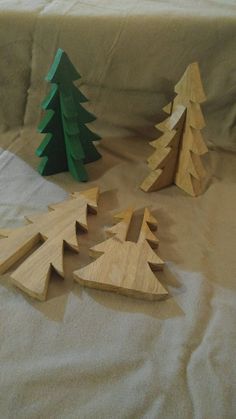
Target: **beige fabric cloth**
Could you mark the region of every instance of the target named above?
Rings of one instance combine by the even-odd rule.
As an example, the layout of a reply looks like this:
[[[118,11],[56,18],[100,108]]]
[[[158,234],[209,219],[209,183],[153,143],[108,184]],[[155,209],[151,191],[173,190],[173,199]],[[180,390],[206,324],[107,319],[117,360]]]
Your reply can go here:
[[[235,0],[172,0],[165,1],[133,0],[112,1],[106,0],[59,0],[55,1],[43,0],[36,0],[29,2],[25,0],[5,2],[0,0],[1,13],[0,36],[0,48],[1,64],[0,68],[1,94],[0,125],[2,130],[25,123],[33,126],[38,122],[40,115],[39,104],[48,88],[44,79],[58,46],[65,49],[83,77],[78,83],[91,100],[90,108],[98,117],[96,127],[103,136],[131,135],[155,136],[154,124],[163,117],[161,109],[173,96],[173,89],[188,64],[194,61],[199,61],[204,86],[209,99],[203,108],[208,122],[205,134],[208,141],[226,149],[235,149],[236,127],[235,121],[236,107],[235,103],[236,91],[235,51],[236,43],[236,7]]]
[[[12,287],[8,274],[0,277],[0,386],[0,418],[131,418],[230,419],[235,417],[235,351],[236,347],[235,316],[236,312],[235,259],[235,154],[231,150],[235,149],[235,1],[229,1],[104,1],[45,1],[0,2],[0,37],[1,53],[0,76],[0,123],[2,130],[0,137],[0,227],[12,227],[23,224],[23,215],[46,210],[47,204],[64,199],[68,192],[99,185],[101,192],[98,216],[89,216],[89,234],[80,236],[81,252],[79,256],[65,252],[65,281],[53,276],[50,286],[48,302],[42,303],[33,301]],[[162,118],[161,108],[172,97],[173,87],[188,63],[199,59],[208,100],[203,109],[208,123],[204,133],[212,149],[204,160],[210,176],[204,195],[193,199],[174,186],[155,193],[145,194],[138,187],[147,172],[145,158],[152,152],[147,140],[156,133],[152,126]],[[106,137],[99,147],[104,158],[87,166],[91,181],[86,184],[77,184],[68,173],[42,179],[36,172],[38,161],[33,152],[43,137],[34,132],[40,116],[39,104],[48,88],[43,80],[57,46],[64,47],[83,76],[79,84],[91,101],[87,106],[99,116],[93,127]],[[99,291],[83,289],[72,281],[72,271],[90,262],[88,247],[105,239],[104,226],[111,225],[113,214],[131,204],[137,211],[130,237],[135,240],[143,208],[148,206],[159,221],[160,256],[168,263],[159,277],[171,295],[166,301],[150,303]],[[134,133],[143,134],[130,139],[125,136]]]

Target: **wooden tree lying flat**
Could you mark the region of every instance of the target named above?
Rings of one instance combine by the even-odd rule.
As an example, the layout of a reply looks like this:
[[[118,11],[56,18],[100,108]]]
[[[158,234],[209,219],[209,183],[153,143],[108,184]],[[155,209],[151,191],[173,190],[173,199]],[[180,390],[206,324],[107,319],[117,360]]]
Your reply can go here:
[[[115,217],[122,220],[108,231],[109,239],[95,246],[91,250],[91,254],[96,260],[87,266],[74,272],[74,277],[77,282],[87,287],[116,292],[122,294],[138,298],[150,300],[157,300],[165,297],[168,293],[159,281],[152,271],[157,270],[162,270],[164,263],[150,247],[158,247],[158,240],[151,230],[156,229],[157,223],[155,219],[150,213],[148,209],[145,209],[142,225],[137,243],[126,241],[127,234],[133,213],[131,208]]]
[[[44,241],[44,243],[36,250],[12,273],[11,278],[14,284],[19,288],[32,297],[41,300],[45,300],[46,298],[49,280],[53,268],[60,276],[64,277],[63,258],[63,249],[65,244],[72,250],[78,252],[79,248],[76,231],[78,226],[87,232],[87,211],[96,212],[98,197],[98,188],[94,188],[83,192],[71,194],[70,199],[54,205],[50,206],[51,211],[46,213],[26,217],[30,224],[14,230],[1,231],[1,235],[7,237],[0,240],[0,273],[4,273],[31,250],[38,243]]]

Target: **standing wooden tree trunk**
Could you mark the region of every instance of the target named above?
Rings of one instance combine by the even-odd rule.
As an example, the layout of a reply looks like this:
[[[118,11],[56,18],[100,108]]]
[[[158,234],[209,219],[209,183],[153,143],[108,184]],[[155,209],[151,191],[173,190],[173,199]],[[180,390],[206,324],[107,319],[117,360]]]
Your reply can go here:
[[[205,125],[204,119],[201,111],[200,104],[206,100],[201,81],[199,69],[197,62],[189,65],[183,76],[175,88],[177,95],[172,103],[166,106],[164,110],[171,115],[155,127],[164,133],[159,139],[155,140],[150,143],[156,150],[148,159],[148,166],[151,170],[150,174],[146,177],[141,185],[141,189],[147,192],[157,190],[174,183],[191,195],[196,196],[202,192],[204,179],[206,174],[201,161],[201,156],[207,152],[207,148],[205,144],[200,131]]]
[[[168,293],[153,273],[154,270],[162,270],[164,263],[150,247],[158,247],[158,240],[151,230],[157,229],[157,222],[147,209],[145,209],[142,225],[137,243],[126,241],[127,234],[133,213],[133,209],[129,209],[115,217],[122,220],[108,231],[110,238],[104,242],[99,244],[91,249],[91,255],[99,258],[87,266],[74,272],[74,277],[76,281],[85,286],[115,292],[134,297],[150,300],[157,300],[167,295]]]

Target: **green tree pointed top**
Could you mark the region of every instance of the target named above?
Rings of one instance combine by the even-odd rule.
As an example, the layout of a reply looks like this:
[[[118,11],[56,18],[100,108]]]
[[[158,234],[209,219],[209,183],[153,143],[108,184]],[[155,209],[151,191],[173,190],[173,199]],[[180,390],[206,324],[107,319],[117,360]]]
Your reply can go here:
[[[66,53],[60,48],[57,51],[54,61],[45,79],[47,81],[54,83],[63,84],[67,84],[67,83],[78,79],[82,77],[80,75],[77,71],[69,59]]]

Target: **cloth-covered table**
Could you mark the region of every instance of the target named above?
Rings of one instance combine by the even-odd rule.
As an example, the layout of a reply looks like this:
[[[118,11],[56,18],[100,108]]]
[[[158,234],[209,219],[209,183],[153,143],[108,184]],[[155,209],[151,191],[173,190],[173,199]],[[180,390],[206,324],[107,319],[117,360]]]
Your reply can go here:
[[[34,301],[12,286],[9,272],[0,277],[0,417],[4,419],[75,418],[131,418],[230,419],[236,416],[235,394],[236,306],[235,210],[236,90],[236,5],[234,0],[182,0],[154,1],[62,0],[0,1],[0,228],[12,228],[23,224],[25,215],[47,210],[47,204],[65,199],[69,192],[83,190],[98,184],[101,191],[98,214],[88,217],[89,233],[80,236],[81,248],[79,256],[65,251],[65,280],[53,274],[46,303]],[[204,161],[209,173],[209,180],[205,192],[193,199],[175,186],[148,194],[141,191],[139,185],[147,173],[145,160],[153,151],[147,142],[159,135],[153,126],[165,117],[161,109],[174,97],[174,86],[190,62],[199,61],[203,83],[208,99],[202,107],[207,123],[203,133],[210,149]],[[83,77],[76,83],[90,100],[85,106],[99,118],[90,126],[104,138],[98,147],[104,158],[87,166],[91,181],[85,184],[76,183],[68,172],[44,178],[35,171],[40,160],[33,154],[43,137],[35,131],[41,116],[40,103],[49,88],[44,79],[58,47],[64,48]],[[91,262],[87,249],[105,238],[104,227],[111,225],[113,214],[131,205],[137,208],[131,237],[135,238],[143,208],[148,206],[159,222],[158,236],[160,243],[158,254],[167,262],[164,271],[157,276],[169,292],[169,298],[160,302],[148,302],[101,291],[84,289],[73,281],[72,271]]]

